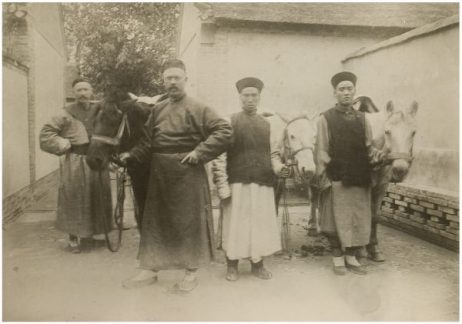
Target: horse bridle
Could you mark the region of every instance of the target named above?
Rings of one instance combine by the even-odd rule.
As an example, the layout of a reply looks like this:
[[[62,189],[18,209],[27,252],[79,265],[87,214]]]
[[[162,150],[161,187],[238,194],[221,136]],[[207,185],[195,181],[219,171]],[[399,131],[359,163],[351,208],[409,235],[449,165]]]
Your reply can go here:
[[[124,113],[122,119],[121,123],[119,126],[118,131],[115,137],[111,137],[97,134],[93,134],[92,137],[92,141],[100,142],[106,144],[116,147],[118,147],[120,144],[121,139],[125,130],[126,127],[128,132],[130,135],[130,130],[128,120],[127,113]]]
[[[122,137],[126,128],[130,137],[130,128],[127,113],[124,113],[116,135],[115,137],[111,137],[97,134],[93,134],[91,140],[97,142],[109,145],[115,148],[115,149],[119,148]],[[123,166],[123,163],[119,160],[118,156],[118,152],[114,152],[111,157],[113,162],[119,166]]]
[[[298,164],[295,161],[295,159],[296,155],[302,151],[307,150],[311,150],[313,153],[314,149],[311,147],[303,147],[292,152],[292,148],[290,146],[288,135],[288,128],[290,124],[298,120],[304,119],[309,120],[306,116],[299,116],[289,121],[286,125],[283,132],[284,138],[284,150],[285,154],[287,152],[286,157],[285,157],[287,161],[286,166],[292,167]]]

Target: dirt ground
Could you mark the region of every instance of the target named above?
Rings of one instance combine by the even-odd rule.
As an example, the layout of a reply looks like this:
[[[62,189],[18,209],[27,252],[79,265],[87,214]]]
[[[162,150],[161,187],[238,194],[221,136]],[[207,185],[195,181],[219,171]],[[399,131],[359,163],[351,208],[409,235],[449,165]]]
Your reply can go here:
[[[123,245],[118,253],[112,253],[106,249],[104,241],[88,242],[81,254],[70,254],[67,249],[66,235],[56,230],[54,224],[56,204],[54,192],[3,230],[3,321],[459,321],[459,255],[398,231],[380,226],[379,235],[387,261],[381,264],[369,262],[367,275],[361,276],[350,273],[343,277],[334,276],[326,240],[320,236],[315,238],[307,236],[306,226],[309,206],[290,207],[292,248],[298,252],[291,260],[282,254],[273,256],[265,260],[274,277],[266,282],[251,275],[249,262],[240,262],[240,280],[232,283],[225,280],[226,265],[221,253],[218,261],[198,271],[199,286],[189,295],[176,295],[171,287],[183,277],[183,271],[167,271],[159,273],[159,283],[128,291],[121,286],[121,282],[137,273],[136,257],[139,235],[135,228],[123,232]],[[313,246],[325,248],[323,255],[313,255]],[[128,205],[127,223],[133,225],[134,221]],[[301,255],[303,244],[310,253]]]

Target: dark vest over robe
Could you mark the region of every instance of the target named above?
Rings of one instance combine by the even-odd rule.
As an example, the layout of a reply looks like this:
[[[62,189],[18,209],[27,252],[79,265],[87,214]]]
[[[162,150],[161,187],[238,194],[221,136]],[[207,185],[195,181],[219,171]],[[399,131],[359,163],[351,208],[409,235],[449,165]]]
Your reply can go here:
[[[330,151],[331,161],[327,167],[327,174],[332,181],[340,181],[347,186],[368,186],[371,182],[370,173],[371,171],[367,153],[365,135],[365,115],[361,112],[356,111],[351,109],[346,112],[342,112],[338,107],[333,107],[324,113],[329,128],[330,136]]]
[[[242,183],[246,184],[255,183],[268,186],[273,186],[273,174],[271,162],[270,133],[270,123],[263,117],[256,114],[249,114],[245,112],[239,112],[231,116],[231,123],[234,130],[234,146],[227,151],[227,170],[229,183]]]

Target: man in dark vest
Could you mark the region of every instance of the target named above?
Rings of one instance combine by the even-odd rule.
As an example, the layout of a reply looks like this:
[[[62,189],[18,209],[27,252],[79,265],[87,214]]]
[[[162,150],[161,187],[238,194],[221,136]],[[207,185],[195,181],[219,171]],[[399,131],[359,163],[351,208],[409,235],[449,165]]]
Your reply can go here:
[[[338,102],[336,106],[324,112],[318,121],[315,154],[316,171],[315,180],[321,190],[320,221],[321,232],[329,239],[333,254],[333,270],[336,275],[345,275],[347,270],[357,274],[366,274],[366,268],[358,262],[355,256],[357,249],[369,243],[371,224],[371,165],[382,161],[385,153],[372,147],[372,135],[371,128],[364,114],[355,110],[351,107],[354,98],[357,77],[351,72],[342,72],[332,76],[331,83],[334,89],[334,94]]]
[[[264,267],[262,258],[282,249],[276,215],[273,186],[274,175],[288,176],[290,171],[281,161],[277,148],[272,148],[270,144],[270,123],[262,116],[257,114],[257,109],[263,85],[262,81],[256,78],[249,77],[240,80],[235,84],[239,93],[243,111],[231,115],[230,120],[234,130],[234,145],[230,148],[220,158],[213,161],[214,181],[217,187],[222,209],[221,222],[221,246],[226,254],[228,264],[226,279],[230,281],[238,280],[238,265],[239,259],[247,259],[251,261],[251,273],[262,279],[270,279],[273,275]]]

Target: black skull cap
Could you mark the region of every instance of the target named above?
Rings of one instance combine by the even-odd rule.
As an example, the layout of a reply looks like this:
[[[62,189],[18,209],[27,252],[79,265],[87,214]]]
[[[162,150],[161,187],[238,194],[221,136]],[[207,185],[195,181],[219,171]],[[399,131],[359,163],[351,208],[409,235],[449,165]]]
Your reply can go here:
[[[186,68],[184,62],[178,59],[172,59],[165,61],[163,65],[162,70],[164,72],[169,69],[173,68],[177,68],[181,69],[185,72],[186,72]]]
[[[75,79],[72,83],[72,87],[74,87],[77,83],[84,82],[85,82],[91,85],[91,83],[89,79],[85,77],[79,77]]]
[[[253,77],[246,77],[236,82],[236,87],[239,93],[245,88],[251,87],[256,88],[261,92],[263,88],[264,84],[260,79]]]
[[[346,72],[341,72],[334,75],[331,80],[331,83],[334,88],[335,89],[338,84],[343,81],[351,81],[355,86],[356,84],[357,79],[356,75],[350,72],[344,71]]]

